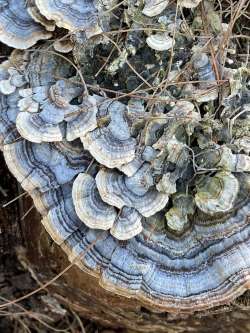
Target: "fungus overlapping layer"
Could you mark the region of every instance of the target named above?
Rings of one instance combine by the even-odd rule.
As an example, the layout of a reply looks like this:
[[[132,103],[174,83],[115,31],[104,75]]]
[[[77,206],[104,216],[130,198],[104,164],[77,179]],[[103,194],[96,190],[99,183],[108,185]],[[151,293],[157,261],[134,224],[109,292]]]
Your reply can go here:
[[[189,36],[192,26],[200,22],[202,10],[212,11],[211,3],[204,1],[204,8],[199,5],[200,1],[179,1],[191,14],[184,20],[175,2],[149,0],[141,6],[132,2],[126,7],[113,5],[118,10],[112,19],[105,17],[116,34],[119,29],[117,18],[125,16],[130,29],[120,36],[119,43],[102,34],[86,38],[86,29],[95,29],[102,13],[100,2],[77,0],[43,1],[35,0],[31,4],[27,13],[51,32],[53,24],[71,30],[70,45],[65,54],[50,49],[50,41],[44,42],[35,49],[24,51],[13,51],[8,60],[0,64],[0,145],[9,169],[32,198],[42,217],[42,223],[52,238],[80,268],[97,277],[104,288],[127,297],[135,297],[148,307],[175,312],[193,312],[228,303],[249,288],[250,276],[250,162],[249,151],[250,71],[236,62],[233,68],[218,59],[215,64],[205,41],[198,35],[196,41]],[[224,34],[213,24],[211,30],[217,47]],[[6,7],[1,5],[0,24],[5,22],[1,15]],[[219,86],[218,73],[224,85],[222,90]]]
[[[34,21],[30,15],[27,10],[26,1],[24,0],[14,1],[16,0],[3,0],[0,4],[0,41],[12,47],[16,48],[25,49],[35,44],[38,40],[50,38],[52,36],[50,32],[46,31],[41,25]]]
[[[58,26],[70,30],[76,30],[78,29],[83,30],[90,27],[96,25],[98,17],[98,13],[93,0],[67,0],[69,1],[61,0],[46,0],[48,1],[40,0],[35,0],[35,3],[41,13],[49,20],[55,21]]]

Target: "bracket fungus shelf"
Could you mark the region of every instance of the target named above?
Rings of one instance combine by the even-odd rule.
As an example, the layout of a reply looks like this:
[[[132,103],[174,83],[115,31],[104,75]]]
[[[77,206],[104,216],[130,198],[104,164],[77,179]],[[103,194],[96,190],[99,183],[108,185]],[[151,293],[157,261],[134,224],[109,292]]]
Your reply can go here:
[[[67,29],[71,31],[78,30],[83,30],[90,27],[96,25],[98,18],[98,13],[93,0],[56,0],[46,0],[48,1],[40,0],[35,0],[35,3],[38,9],[48,20],[55,21],[56,25],[63,28]]]
[[[52,238],[79,267],[90,275],[98,277],[100,286],[116,294],[139,300],[144,307],[160,312],[191,313],[229,304],[250,288],[250,156],[250,71],[236,62],[233,66],[222,60],[228,56],[224,52],[215,61],[206,41],[198,34],[192,37],[191,29],[200,24],[202,11],[214,10],[218,22],[219,17],[210,1],[177,1],[160,1],[128,2],[127,6],[116,2],[84,0],[53,0],[17,1],[8,0],[0,2],[0,41],[14,48],[7,60],[0,63],[0,147],[10,170],[24,189],[28,192],[41,216],[41,222]],[[215,48],[219,46],[224,31],[212,32]],[[58,42],[70,41],[70,47],[61,51]],[[120,20],[128,26],[123,32],[120,28]],[[225,85],[219,87],[218,75]],[[119,38],[113,39],[119,29]],[[238,46],[230,42],[231,49]]]
[[[2,0],[0,6],[0,41],[12,47],[21,49],[25,49],[34,45],[37,41],[50,38],[53,35],[48,31],[41,25],[34,20],[33,20],[28,11],[25,0],[17,0],[19,1],[11,0]]]

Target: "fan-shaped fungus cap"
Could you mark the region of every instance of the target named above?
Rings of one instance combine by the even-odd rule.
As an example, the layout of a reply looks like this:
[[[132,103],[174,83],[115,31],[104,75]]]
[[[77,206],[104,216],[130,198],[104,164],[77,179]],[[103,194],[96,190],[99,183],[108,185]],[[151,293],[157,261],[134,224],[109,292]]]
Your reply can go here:
[[[124,183],[125,181],[126,186],[129,190],[137,195],[142,196],[147,193],[150,187],[154,186],[154,182],[150,165],[151,164],[145,163],[142,166],[133,176],[124,178]]]
[[[127,240],[132,238],[138,234],[142,231],[142,226],[141,221],[142,217],[134,208],[128,207],[123,207],[120,214],[119,215],[116,219],[110,231],[110,232],[116,239],[123,240]]]
[[[30,141],[35,143],[48,142],[53,142],[62,141],[64,136],[65,136],[64,131],[64,127],[57,124],[53,124],[45,122],[40,116],[39,114],[34,114],[27,112],[20,112],[17,117],[16,125],[18,130],[22,137]]]
[[[111,120],[107,127],[98,128],[93,131],[88,133],[84,136],[80,137],[83,143],[85,149],[89,150],[92,156],[100,163],[110,168],[119,167],[124,164],[131,162],[135,156],[135,152],[136,140],[131,137],[129,127],[124,115],[125,106],[118,102],[110,104],[108,111],[110,115]]]
[[[182,212],[176,207],[172,207],[171,209],[167,211],[166,215],[165,215],[168,227],[173,230],[178,232],[182,232],[185,226],[188,222],[188,220],[187,215],[182,214]]]
[[[181,0],[180,2],[180,6],[187,8],[194,8],[198,6],[201,1],[202,0]]]
[[[101,200],[95,181],[93,177],[85,173],[80,173],[77,177],[74,182],[73,187],[72,194],[76,212],[80,219],[90,228],[106,230],[111,228],[115,220],[117,215],[114,207],[110,206]]]
[[[12,47],[22,49],[26,49],[30,47],[35,44],[38,40],[43,39],[47,39],[51,37],[51,33],[47,32],[42,26],[34,21],[29,14],[26,7],[25,0],[7,0],[0,4],[0,41]]]
[[[213,214],[222,212],[226,212],[233,208],[233,205],[237,197],[239,189],[239,184],[237,179],[230,173],[225,171],[217,172],[214,177],[209,177],[206,181],[204,186],[198,184],[197,192],[195,196],[195,201],[197,206],[204,212],[208,214]]]
[[[250,172],[250,158],[248,155],[244,154],[233,154],[230,148],[226,146],[220,146],[219,148],[215,149],[210,149],[207,151],[205,151],[203,155],[206,153],[206,157],[202,156],[201,157],[201,162],[199,162],[199,165],[209,168],[215,168],[215,167],[226,171],[237,172]]]
[[[149,17],[153,17],[158,15],[162,13],[167,6],[169,2],[169,0],[146,0],[145,3],[144,7],[142,11],[143,14]]]
[[[36,5],[42,14],[49,20],[54,20],[57,26],[67,29],[71,31],[78,30],[84,30],[91,27],[95,26],[97,22],[98,16],[97,10],[94,5],[94,1],[82,0],[46,0],[48,1],[40,0],[35,0]]]
[[[164,124],[165,126],[167,122],[167,119],[159,119],[155,118],[157,119],[153,119],[148,122],[148,125],[145,132],[145,145],[147,146],[151,146],[159,139],[158,136],[159,131],[164,128]]]
[[[238,145],[242,151],[246,153],[246,154],[250,154],[250,138],[248,136],[244,136],[238,139],[234,140],[234,144]]]
[[[4,154],[6,162],[10,170],[16,177],[26,191],[30,192],[37,188],[43,192],[53,188],[57,188],[60,184],[64,184],[68,182],[77,174],[87,168],[89,161],[89,155],[78,147],[65,142],[56,144],[49,144],[45,143],[41,144],[32,143],[25,140],[20,140],[20,141],[10,144],[4,146]]]
[[[56,243],[60,245],[73,233],[77,230],[82,227],[82,223],[76,214],[73,203],[72,196],[72,181],[54,189],[51,189],[45,192],[40,192],[40,190],[33,190],[30,194],[38,211],[39,211],[42,216],[42,223],[52,238]]]
[[[157,152],[153,147],[149,146],[145,146],[145,147],[142,154],[142,159],[145,161],[149,162],[155,159],[157,155]]]
[[[131,177],[137,172],[144,162],[140,156],[136,156],[131,162],[124,164],[118,167],[119,170],[126,175],[126,176]]]
[[[194,205],[193,198],[191,195],[187,195],[184,193],[180,193],[173,196],[172,200],[173,204],[173,207],[169,209],[165,215],[166,221],[167,219],[167,224],[169,228],[177,232],[183,232],[185,227],[188,223],[188,214],[193,214],[194,212]]]
[[[18,104],[22,112],[19,113],[16,124],[18,130],[22,136],[29,141],[38,143],[45,142],[51,142],[62,141],[66,134],[64,123],[63,123],[67,116],[68,122],[72,117],[72,114],[79,113],[79,107],[75,105],[71,105],[70,101],[79,95],[82,89],[71,83],[61,80],[50,86],[44,86],[26,89],[21,91],[20,93],[23,97]],[[71,136],[71,140],[75,139],[79,136],[72,133]]]
[[[214,101],[218,98],[218,91],[217,87],[210,87],[212,88],[200,89],[196,89],[193,94],[193,98],[196,102],[201,103],[207,102]]]
[[[18,101],[20,100],[19,91],[19,87],[25,84],[26,82],[21,74],[11,65],[11,61],[6,61],[0,64],[0,149],[3,149],[3,145],[9,143],[13,142],[20,136],[16,129],[16,118],[19,112],[18,105]],[[20,70],[22,68],[17,68]],[[14,59],[11,60],[14,61]]]
[[[146,41],[149,47],[157,51],[165,51],[171,49],[174,44],[174,40],[166,33],[156,33],[158,34],[153,34],[148,37],[147,37]]]
[[[125,181],[125,176],[122,175],[115,171],[107,170],[100,170],[96,177],[96,181],[98,190],[103,200],[110,205],[116,207],[120,209],[124,206],[130,207],[134,207],[142,215],[146,217],[151,216],[165,207],[168,201],[168,197],[166,194],[158,192],[155,190],[151,190],[147,191],[144,195],[137,195],[132,191],[127,188]]]
[[[93,131],[97,126],[97,121],[96,117],[97,111],[96,100],[93,96],[89,96],[85,98],[84,98],[83,102],[79,105],[76,113],[70,114],[64,118],[67,122],[67,132],[66,137],[68,141],[71,141],[79,137],[85,136],[87,133]]]
[[[47,31],[51,31],[51,32],[55,30],[56,26],[54,21],[51,21],[41,14],[34,2],[36,0],[30,0],[30,4],[29,2],[28,5],[27,10],[29,14],[33,19],[36,22],[42,25]]]
[[[47,51],[46,46],[39,48],[39,51],[34,52],[24,51],[24,59],[23,61],[26,65],[24,73],[27,81],[32,90],[38,87],[49,87],[53,84],[55,84],[58,78],[62,78],[66,79],[72,77],[74,74],[74,69],[70,63],[63,58],[59,56],[55,53]]]
[[[19,88],[25,85],[27,82],[23,74],[22,75],[23,68],[22,66],[18,67],[14,67],[16,66],[11,63],[16,60],[15,57],[15,52],[12,52],[11,59],[0,64],[0,92],[5,95],[9,95],[13,93]]]

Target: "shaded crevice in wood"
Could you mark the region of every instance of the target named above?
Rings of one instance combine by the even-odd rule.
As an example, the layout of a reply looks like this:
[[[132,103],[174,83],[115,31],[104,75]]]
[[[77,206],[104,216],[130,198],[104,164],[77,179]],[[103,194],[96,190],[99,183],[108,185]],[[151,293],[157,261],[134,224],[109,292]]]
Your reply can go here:
[[[0,154],[0,178],[1,180],[0,185],[2,190],[0,193],[0,256],[3,254],[13,254],[15,251],[15,246],[19,245],[23,243],[23,239],[22,234],[19,215],[19,205],[18,200],[14,202],[10,205],[4,208],[1,206],[14,198],[18,192],[18,187],[17,183],[15,179],[7,170],[2,154]],[[0,268],[1,266],[1,260],[0,262]]]

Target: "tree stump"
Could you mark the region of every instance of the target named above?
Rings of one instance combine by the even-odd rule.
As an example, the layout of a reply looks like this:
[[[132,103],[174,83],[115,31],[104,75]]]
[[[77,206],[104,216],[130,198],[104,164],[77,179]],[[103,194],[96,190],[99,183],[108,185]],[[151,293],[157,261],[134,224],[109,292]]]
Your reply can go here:
[[[79,315],[97,322],[106,327],[138,332],[195,332],[199,333],[214,332],[240,332],[245,333],[250,331],[250,309],[249,305],[250,295],[247,291],[232,304],[209,311],[200,312],[191,315],[175,314],[164,312],[158,313],[146,308],[135,299],[116,295],[105,290],[99,285],[97,279],[80,270],[77,266],[73,265],[68,271],[47,287],[58,301],[76,311]],[[70,264],[64,252],[51,239],[40,222],[40,215],[33,209],[20,224],[20,216],[33,205],[29,198],[22,198],[5,208],[1,208],[0,214],[1,224],[0,245],[2,259],[15,251],[17,245],[22,245],[22,251],[17,247],[17,254],[34,273],[40,283],[44,284],[53,278]],[[10,199],[17,195],[18,186],[5,167],[0,171],[5,180],[2,187],[7,188],[8,197],[4,199]],[[3,266],[4,260],[2,260],[1,269],[2,274],[7,268]],[[12,267],[14,275],[15,267]]]

